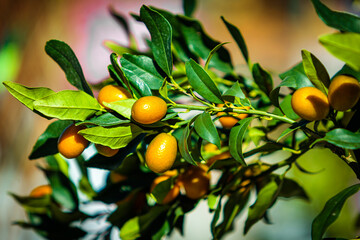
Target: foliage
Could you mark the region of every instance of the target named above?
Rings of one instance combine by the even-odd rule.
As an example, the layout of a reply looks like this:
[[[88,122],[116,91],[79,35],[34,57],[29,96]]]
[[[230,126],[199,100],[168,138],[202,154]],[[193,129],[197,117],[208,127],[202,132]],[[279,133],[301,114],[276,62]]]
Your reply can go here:
[[[35,159],[46,157],[46,167],[41,168],[53,190],[52,195],[39,198],[11,194],[27,212],[29,222],[15,222],[22,227],[34,229],[38,234],[50,239],[76,239],[88,234],[81,228],[84,221],[101,218],[110,223],[107,228],[95,234],[97,239],[109,239],[112,228],[119,228],[121,239],[159,239],[177,229],[183,234],[183,223],[188,212],[192,211],[200,201],[208,200],[209,209],[213,214],[211,229],[214,239],[219,239],[232,230],[234,219],[244,212],[248,214],[245,222],[244,235],[261,219],[267,219],[267,214],[279,198],[299,198],[308,200],[308,196],[300,184],[285,175],[294,166],[307,173],[295,161],[314,146],[328,148],[349,165],[360,180],[360,142],[359,127],[360,103],[349,111],[356,113],[346,126],[342,121],[342,114],[332,109],[327,117],[312,124],[296,115],[291,106],[291,95],[300,87],[313,86],[327,94],[331,79],[324,65],[310,51],[302,50],[302,61],[287,71],[279,75],[281,83],[274,87],[273,76],[258,63],[252,64],[245,41],[239,29],[223,17],[221,19],[239,47],[252,75],[248,77],[235,71],[225,44],[215,40],[206,33],[199,21],[191,17],[197,2],[188,0],[184,2],[185,16],[148,6],[141,6],[140,15],[131,15],[138,21],[144,23],[150,33],[149,50],[145,52],[138,50],[136,45],[124,46],[108,41],[104,44],[112,51],[108,68],[110,79],[105,84],[113,84],[126,88],[133,98],[104,104],[106,108],[100,105],[92,94],[97,86],[88,86],[79,63],[74,53],[66,43],[56,40],[47,41],[45,51],[64,70],[67,80],[78,89],[55,92],[47,88],[31,88],[12,82],[4,82],[5,86],[14,97],[35,113],[48,119],[56,118],[39,138],[28,158]],[[311,0],[319,16],[329,26],[335,28],[338,32],[322,36],[318,40],[327,50],[346,64],[337,74],[347,74],[359,79],[359,17],[351,14],[332,11],[318,0]],[[76,158],[81,174],[80,182],[73,182],[68,172],[68,160],[58,154],[57,140],[64,129],[74,123],[85,127],[78,133],[90,142],[120,150],[114,157],[106,157],[96,153],[85,159],[83,155]],[[147,147],[154,137],[161,133],[170,133],[178,140],[178,151],[171,176],[151,192],[151,182],[160,175],[150,171],[144,160]],[[191,199],[182,193],[169,203],[163,204],[158,200],[164,198],[174,185],[180,183],[191,165],[199,165],[210,173],[218,172],[220,176],[201,199]],[[322,238],[328,226],[336,220],[346,199],[359,190],[359,184],[346,189],[330,199],[312,224],[312,236],[314,240]],[[160,121],[150,124],[140,124],[133,120],[131,109],[136,100],[145,96],[159,96],[167,102],[167,113]],[[109,179],[100,191],[94,191],[89,180],[88,168],[99,168],[109,171]],[[81,210],[92,201],[99,201],[117,207],[113,212],[105,211],[90,215]],[[219,117],[245,113],[249,115],[230,129],[222,128],[218,122]],[[291,152],[288,157],[271,166],[263,162],[262,158],[274,152],[283,150]],[[111,13],[132,39],[128,24],[120,14],[111,8]],[[228,158],[205,165],[210,158],[229,151]],[[274,138],[270,136],[281,126],[287,129]],[[188,118],[181,112],[200,111],[197,115]],[[123,177],[117,181],[111,180],[111,174],[119,174]],[[286,96],[279,92],[285,86],[291,93]],[[217,150],[210,151],[205,148],[213,143]]]

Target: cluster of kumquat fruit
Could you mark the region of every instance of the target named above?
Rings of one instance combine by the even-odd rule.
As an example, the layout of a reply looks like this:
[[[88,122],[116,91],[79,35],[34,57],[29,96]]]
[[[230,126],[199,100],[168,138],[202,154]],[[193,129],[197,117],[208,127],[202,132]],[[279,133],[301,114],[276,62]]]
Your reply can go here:
[[[117,230],[121,239],[160,239],[176,230],[184,233],[184,222],[187,216],[202,201],[206,201],[212,215],[211,232],[214,239],[220,239],[235,228],[234,219],[243,214],[247,215],[244,226],[244,235],[261,219],[268,221],[268,213],[277,200],[284,198],[309,199],[303,187],[286,173],[293,167],[305,173],[310,173],[297,163],[298,158],[316,146],[329,149],[352,169],[356,177],[360,180],[360,102],[360,63],[341,55],[326,41],[336,42],[347,49],[357,49],[346,45],[359,40],[357,34],[349,30],[349,22],[357,21],[346,15],[346,28],[337,28],[340,32],[320,37],[320,43],[346,64],[331,78],[324,65],[310,52],[303,50],[301,62],[277,76],[271,74],[258,63],[252,63],[244,40],[239,29],[222,17],[223,22],[240,49],[251,75],[236,71],[224,42],[220,43],[208,35],[198,20],[194,19],[188,11],[186,16],[143,5],[139,15],[132,14],[136,20],[144,23],[150,34],[149,49],[143,52],[138,49],[125,19],[112,8],[109,13],[126,29],[131,46],[123,46],[111,41],[104,41],[105,45],[111,52],[107,78],[99,84],[89,86],[82,72],[80,64],[71,48],[64,42],[50,39],[44,50],[64,70],[67,80],[78,90],[65,90],[58,92],[42,87],[28,87],[12,82],[3,82],[9,92],[33,112],[52,121],[35,144],[28,159],[44,158],[45,163],[40,168],[48,180],[47,184],[37,187],[27,196],[11,195],[27,210],[28,222],[18,221],[18,225],[32,229],[47,239],[78,239],[91,234],[97,239],[107,239]],[[320,239],[327,227],[317,222],[336,211],[340,212],[342,204],[330,209],[328,204],[314,221],[312,228],[315,240]],[[324,21],[334,12],[316,0],[311,0]],[[103,221],[105,228],[88,234],[86,224],[92,221]],[[330,201],[342,203],[360,186],[354,185],[351,190]],[[86,209],[100,203],[108,207],[95,213]],[[101,180],[91,169],[102,169],[107,178]],[[287,152],[274,163],[267,160],[279,152]],[[282,81],[274,87],[274,77]],[[186,7],[191,1],[183,1]],[[350,38],[354,41],[341,40]]]

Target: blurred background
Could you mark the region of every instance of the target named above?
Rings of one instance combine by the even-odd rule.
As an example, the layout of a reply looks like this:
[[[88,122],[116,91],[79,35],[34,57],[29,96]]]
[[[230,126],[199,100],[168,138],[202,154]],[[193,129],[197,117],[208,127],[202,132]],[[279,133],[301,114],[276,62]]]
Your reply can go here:
[[[108,77],[107,67],[110,53],[103,45],[103,40],[111,40],[127,45],[126,34],[110,15],[108,11],[109,6],[126,16],[130,23],[130,27],[141,48],[145,46],[143,39],[149,36],[145,28],[130,17],[129,12],[138,13],[142,4],[151,5],[178,13],[182,13],[182,0],[148,0],[141,1],[127,0],[0,0],[0,81],[14,81],[32,87],[45,86],[56,91],[73,88],[66,80],[63,71],[45,54],[44,47],[47,40],[56,39],[64,41],[70,45],[78,57],[87,80],[92,83],[96,83]],[[200,19],[209,35],[221,42],[233,42],[226,45],[232,56],[233,62],[240,70],[245,63],[237,46],[219,17],[223,16],[240,29],[246,41],[252,62],[260,62],[263,67],[276,75],[288,69],[301,60],[301,50],[305,49],[311,52],[321,60],[332,76],[343,65],[324,50],[316,40],[321,34],[335,32],[319,20],[309,0],[229,0],[225,1],[213,0],[198,0],[195,17]],[[27,195],[31,189],[47,182],[36,166],[43,160],[29,161],[28,156],[37,138],[46,128],[49,122],[30,111],[11,96],[1,84],[0,89],[0,228],[1,239],[11,239],[28,240],[41,238],[30,231],[11,225],[12,221],[25,219],[25,212],[7,193],[12,192],[22,195]],[[225,237],[225,239],[250,239],[254,240],[287,239],[297,240],[310,239],[311,221],[321,210],[326,200],[354,182],[356,177],[345,164],[328,150],[314,149],[300,158],[299,163],[310,171],[321,171],[316,175],[308,175],[294,169],[288,174],[302,184],[311,198],[311,203],[302,200],[278,201],[270,212],[271,225],[259,223],[254,226],[246,237],[242,237],[242,229],[246,214],[237,220],[235,231]],[[186,219],[184,238],[175,232],[169,239],[211,239],[210,226],[211,216],[208,212],[206,202],[202,202]],[[360,205],[358,194],[348,200],[339,218],[329,229],[329,236],[351,238],[360,232],[355,226]],[[348,0],[328,1],[324,2],[333,9],[359,13],[357,2]],[[281,152],[269,157],[269,161],[275,161],[281,158]]]

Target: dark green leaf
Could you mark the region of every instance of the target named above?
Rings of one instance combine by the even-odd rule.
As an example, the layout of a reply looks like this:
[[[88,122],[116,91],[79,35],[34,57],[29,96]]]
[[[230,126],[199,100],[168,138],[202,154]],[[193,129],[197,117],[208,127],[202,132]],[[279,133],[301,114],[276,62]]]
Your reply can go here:
[[[74,210],[78,208],[79,200],[78,201],[77,191],[75,186],[68,177],[64,175],[61,171],[57,171],[48,169],[42,169],[45,173],[49,181],[53,191],[52,195],[56,202],[67,209]]]
[[[225,19],[222,15],[221,17],[222,21],[224,22],[228,30],[237,44],[241,51],[245,60],[249,65],[249,59],[247,47],[243,37],[240,31],[237,27],[225,20]]]
[[[354,77],[360,81],[360,72],[358,72],[353,69],[347,65],[345,65],[332,77],[334,77],[338,75],[349,75]]]
[[[273,88],[273,81],[271,75],[266,71],[257,63],[255,63],[252,68],[252,74],[256,84],[257,84],[261,91],[263,91],[268,97]]]
[[[191,142],[191,135],[192,129],[189,128],[191,128],[191,124],[196,120],[197,116],[195,116],[186,126],[183,131],[178,143],[179,149],[181,155],[185,160],[186,161],[191,164],[196,165],[196,161],[192,155],[191,149],[192,151]]]
[[[312,145],[318,142],[322,141],[326,141],[336,146],[347,149],[359,149],[360,147],[360,133],[354,133],[348,130],[340,128],[339,128],[332,130],[327,133],[326,134],[324,138],[317,139]]]
[[[86,120],[82,122],[77,123],[76,125],[94,125],[98,126],[107,127],[117,126],[125,123],[129,123],[131,121],[127,119],[122,119],[114,115],[113,113],[108,112],[98,116],[94,117],[88,120]]]
[[[294,197],[296,197],[301,198],[305,200],[309,200],[309,198],[305,191],[297,182],[293,180],[288,178],[284,178],[282,185],[281,190],[279,193],[279,197],[289,198]]]
[[[360,71],[360,42],[360,34],[356,33],[336,33],[332,34],[322,35],[319,39],[320,43],[333,55],[357,71]]]
[[[205,64],[204,69],[207,70],[210,62],[215,53],[224,45],[228,43],[229,42],[224,42],[226,43],[220,43],[211,50],[206,60]]]
[[[213,122],[209,113],[205,112],[204,112],[197,117],[194,123],[194,127],[199,136],[205,140],[216,145],[220,150],[221,147],[220,138],[216,128]]]
[[[116,149],[124,147],[133,139],[141,133],[145,131],[136,125],[132,125],[126,126],[115,127],[109,128],[105,128],[100,126],[89,128],[84,129],[78,132],[85,138],[91,142],[107,146],[113,149]]]
[[[137,56],[128,54],[124,54],[120,60],[122,67],[122,69],[130,82],[135,83],[141,80],[145,82],[151,89],[156,90],[160,88],[164,79],[158,71],[155,64],[151,58],[144,56]]]
[[[153,189],[151,193],[154,197],[158,203],[161,203],[165,197],[166,197],[168,193],[173,187],[173,179],[171,178],[169,178],[157,184],[154,189]]]
[[[262,153],[264,155],[277,151],[282,149],[282,147],[281,145],[270,142],[267,143],[261,146],[244,153],[245,154],[243,154],[245,158],[253,155],[257,153]]]
[[[79,89],[87,93],[91,96],[94,96],[89,86],[86,81],[84,76],[79,62],[71,48],[65,43],[61,41],[55,40],[51,40],[46,43],[45,50],[48,55],[55,61],[56,61],[63,70],[65,72],[67,80],[74,86]]]
[[[125,31],[128,34],[126,35],[130,35],[130,31],[129,26],[127,22],[125,17],[123,16],[118,12],[111,6],[109,7],[109,11],[112,17],[118,22],[120,26],[122,26]]]
[[[37,100],[50,95],[54,94],[56,93],[52,90],[48,88],[38,87],[40,88],[33,88],[27,87],[17,83],[9,81],[2,82],[9,92],[11,94],[23,104],[31,110],[33,110],[33,103]]]
[[[169,76],[171,76],[172,68],[172,56],[171,49],[172,33],[172,29],[170,23],[158,12],[144,5],[140,8],[140,16],[142,21],[144,22],[150,33],[152,42],[151,47],[155,60],[162,70]]]
[[[246,219],[244,230],[244,234],[246,234],[252,226],[262,218],[263,218],[266,212],[273,204],[275,202],[281,188],[281,183],[279,178],[274,178],[276,179],[273,179],[264,186],[259,192],[257,196],[256,202],[249,208],[247,220]]]
[[[96,99],[81,91],[67,90],[62,91],[40,99],[34,102],[34,109],[48,117],[54,117],[63,120],[79,120],[83,121],[97,112],[101,110],[101,107]]]
[[[179,25],[180,30],[180,34],[181,34],[187,47],[191,53],[205,60],[208,56],[210,51],[216,47],[219,43],[208,36],[205,32],[201,24],[197,20],[178,15],[177,16],[177,21]],[[233,73],[233,68],[229,52],[222,46],[214,55],[209,65],[210,68],[213,67],[223,72],[229,73]]]
[[[184,15],[190,17],[192,16],[195,9],[196,9],[197,1],[198,0],[183,0],[183,5]]]
[[[111,65],[108,67],[110,75],[117,83],[120,86],[125,87],[133,96],[133,88],[131,88],[129,81],[125,76],[124,73],[120,67],[118,60],[118,56],[116,53],[112,53],[110,56]]]
[[[50,195],[46,195],[42,197],[29,197],[19,196],[15,194],[11,193],[9,193],[12,197],[28,211],[34,213],[46,213],[51,201],[51,199]]]
[[[327,94],[327,90],[330,84],[330,78],[327,72],[327,71],[321,62],[311,53],[305,50],[302,50],[302,55],[304,70],[307,76],[314,86],[323,92],[323,93]]]
[[[318,15],[323,22],[330,27],[337,29],[341,31],[350,32],[355,32],[360,33],[360,19],[358,16],[348,13],[344,12],[340,12],[334,11],[330,9],[318,0],[312,0],[312,2]]]
[[[193,60],[191,59],[190,61],[186,62],[185,66],[186,68],[186,72],[189,81],[194,90],[207,100],[211,102],[218,103],[223,103],[223,101],[219,90],[213,81],[203,68]]]
[[[239,162],[244,166],[246,166],[246,163],[243,154],[242,149],[243,139],[245,135],[247,129],[249,125],[254,118],[255,117],[251,117],[240,120],[234,127],[231,128],[229,140],[229,145],[230,153],[234,158],[236,160]]]
[[[312,224],[312,240],[321,240],[323,235],[328,227],[337,219],[345,202],[349,197],[358,192],[360,188],[360,184],[356,184],[343,190],[330,199],[328,200],[320,214],[315,218]]]
[[[29,157],[29,159],[35,159],[55,154],[58,152],[57,146],[57,142],[59,137],[66,127],[67,127],[72,124],[72,121],[67,121],[59,120],[50,124],[44,132],[38,139],[33,148],[31,153]]]

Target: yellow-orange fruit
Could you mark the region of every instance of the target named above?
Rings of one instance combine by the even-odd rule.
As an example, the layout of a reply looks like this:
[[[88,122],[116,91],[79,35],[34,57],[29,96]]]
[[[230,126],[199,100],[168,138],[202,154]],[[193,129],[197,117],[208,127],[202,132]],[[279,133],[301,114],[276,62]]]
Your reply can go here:
[[[95,146],[99,154],[100,154],[107,157],[111,157],[118,153],[119,149],[113,149],[107,146],[106,146],[99,144],[95,144]]]
[[[167,204],[171,202],[179,195],[180,189],[179,185],[176,182],[174,185],[167,194],[161,202],[158,202],[162,204]],[[156,178],[155,178],[151,186],[151,191],[150,189],[151,193],[157,185],[162,182],[170,178],[170,176],[166,175],[162,175]]]
[[[77,132],[85,128],[82,126],[76,126],[73,124],[71,125],[65,129],[61,135],[58,140],[58,150],[64,157],[69,158],[75,158],[79,156],[84,150],[88,145],[89,142]]]
[[[199,199],[206,195],[209,190],[210,179],[210,175],[207,173],[206,168],[195,166],[190,166],[181,177],[179,180],[184,188],[186,196],[191,199]]]
[[[167,109],[167,105],[165,101],[159,97],[155,96],[144,96],[146,97],[142,97],[135,102],[132,107],[131,114],[132,118],[137,122],[143,124],[151,124],[156,122],[160,120],[166,115]]]
[[[116,85],[107,85],[100,90],[98,96],[98,101],[102,106],[106,108],[103,104],[103,102],[109,103],[125,99],[132,98],[131,94],[124,88]]]
[[[177,141],[174,137],[169,134],[165,133],[160,133],[151,141],[147,148],[145,156],[145,161],[150,170],[157,173],[162,173],[170,169],[173,165],[176,158],[177,152]]]
[[[321,91],[314,87],[304,87],[295,91],[292,97],[291,102],[292,107],[295,113],[304,119],[311,121],[324,119],[328,115],[329,111],[329,104],[327,96]]]
[[[219,160],[227,159],[232,157],[229,151],[225,151],[225,152],[219,154],[212,157],[207,160],[206,165],[209,166],[210,166],[215,162]]]
[[[238,122],[239,122],[239,118],[241,120],[247,117],[249,115],[245,113],[244,114],[232,113],[226,114],[228,113],[222,112],[218,112],[217,115],[219,118],[220,116],[219,120],[223,128],[230,129]],[[247,106],[245,107],[238,108],[240,109],[244,109],[248,110],[251,108]],[[222,107],[225,105],[223,104],[219,104],[218,107]],[[225,115],[227,116],[224,116]],[[221,117],[222,116],[224,117]]]
[[[350,76],[344,75],[338,75],[331,81],[328,92],[328,97],[330,105],[336,110],[341,111],[345,111],[355,106],[358,101],[360,97],[360,84],[358,80]]]
[[[52,189],[50,185],[42,185],[40,186],[39,186],[35,188],[30,192],[29,196],[34,198],[38,198],[43,197],[47,195],[51,195],[52,193]]]

